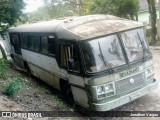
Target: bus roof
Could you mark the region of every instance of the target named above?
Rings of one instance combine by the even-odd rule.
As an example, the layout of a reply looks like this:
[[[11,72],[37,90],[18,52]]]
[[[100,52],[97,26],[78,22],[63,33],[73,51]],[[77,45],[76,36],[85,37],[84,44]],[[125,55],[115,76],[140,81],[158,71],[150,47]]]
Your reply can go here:
[[[62,19],[56,19],[49,21],[40,22],[36,23],[23,25],[13,28],[9,29],[9,32],[21,32],[19,33],[28,32],[45,32],[56,33],[58,37],[62,39],[83,40],[96,37],[105,35],[130,29],[143,26],[143,24],[138,22],[121,18],[110,15],[86,15],[88,16],[83,16],[75,17],[75,16]]]

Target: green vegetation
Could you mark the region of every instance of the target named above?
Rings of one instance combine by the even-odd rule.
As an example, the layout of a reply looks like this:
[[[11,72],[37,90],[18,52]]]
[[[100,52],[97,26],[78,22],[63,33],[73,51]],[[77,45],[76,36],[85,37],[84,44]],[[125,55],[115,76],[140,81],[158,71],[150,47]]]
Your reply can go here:
[[[0,3],[0,29],[4,29],[8,27],[8,25],[13,25],[18,21],[16,20],[20,20],[20,17],[22,14],[23,13],[22,10],[25,6],[25,4],[23,0],[1,0]]]
[[[56,103],[59,107],[63,109],[66,108],[67,108],[67,106],[63,100],[58,97],[59,96],[54,95],[53,98],[56,102]]]
[[[51,90],[47,87],[49,86],[45,84],[43,85],[38,85],[37,87],[38,91],[44,92],[46,94],[52,94]]]
[[[0,59],[0,78],[5,78],[6,74],[9,69],[9,62],[8,61],[4,59]]]
[[[115,1],[111,0],[92,0],[92,1],[89,6],[89,9],[90,13],[97,14],[97,13],[104,14],[111,14],[121,17],[130,19],[134,20],[134,18],[136,18],[138,10],[139,10],[139,0],[113,0]]]
[[[46,20],[63,17],[79,15],[96,14],[110,14],[126,18],[133,19],[137,17],[137,13],[139,9],[139,0],[114,0],[116,1],[110,0],[70,0],[44,0],[44,6],[38,9],[38,10],[28,14],[28,22],[34,22],[39,21]]]
[[[52,96],[53,101],[56,101],[57,106],[58,106],[63,109],[65,109],[67,107],[64,101],[57,96],[59,95],[55,95],[57,94],[57,91],[51,91],[48,86],[49,85],[44,84],[40,84],[37,86],[37,90],[45,94],[53,95]],[[47,106],[49,104],[46,104],[46,108]],[[55,93],[56,94],[54,94],[54,93]]]
[[[13,77],[15,78],[12,78],[10,82],[5,86],[3,92],[4,94],[12,97],[16,94],[18,93],[18,92],[21,88],[23,84],[24,80],[22,78],[18,77]]]
[[[74,3],[76,4],[69,2],[71,1],[65,2],[63,1],[65,0],[60,1],[44,0],[44,6],[39,8],[38,10],[30,13],[28,13],[28,21],[29,23],[33,23],[39,21],[48,20],[52,19],[65,17],[70,16],[72,16],[79,15],[79,14],[76,9],[77,7],[76,8],[77,4],[76,6],[77,3]]]
[[[147,0],[149,7],[149,11],[151,19],[151,38],[152,42],[151,40],[152,44],[156,44],[157,42],[156,40],[157,30],[156,26],[157,22],[156,24],[157,19],[156,8],[155,4],[155,0]]]

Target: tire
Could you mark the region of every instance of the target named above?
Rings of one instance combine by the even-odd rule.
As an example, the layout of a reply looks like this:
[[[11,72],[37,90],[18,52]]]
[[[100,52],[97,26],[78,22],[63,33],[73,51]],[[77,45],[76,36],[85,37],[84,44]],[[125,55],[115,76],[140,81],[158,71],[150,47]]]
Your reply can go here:
[[[31,72],[27,63],[25,63],[26,72],[29,77],[33,76],[32,75]]]
[[[70,85],[67,83],[65,83],[62,88],[61,97],[67,101],[68,103],[73,104],[74,104],[74,101],[72,91]]]

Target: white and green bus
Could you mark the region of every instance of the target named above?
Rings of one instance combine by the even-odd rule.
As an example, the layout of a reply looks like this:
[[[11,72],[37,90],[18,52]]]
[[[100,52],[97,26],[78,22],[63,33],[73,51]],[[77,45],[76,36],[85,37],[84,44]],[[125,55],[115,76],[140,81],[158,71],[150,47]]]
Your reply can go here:
[[[152,55],[149,49],[148,43],[147,43],[144,31],[143,24],[133,21],[109,15],[87,15],[89,16],[71,17],[63,19],[47,21],[32,24],[28,24],[9,29],[9,32],[12,52],[11,56],[15,65],[20,69],[28,72],[44,81],[58,90],[64,95],[66,99],[72,101],[76,104],[88,109],[96,111],[107,111],[127,103],[147,94],[158,86],[157,82],[154,78],[154,69],[152,59]]]

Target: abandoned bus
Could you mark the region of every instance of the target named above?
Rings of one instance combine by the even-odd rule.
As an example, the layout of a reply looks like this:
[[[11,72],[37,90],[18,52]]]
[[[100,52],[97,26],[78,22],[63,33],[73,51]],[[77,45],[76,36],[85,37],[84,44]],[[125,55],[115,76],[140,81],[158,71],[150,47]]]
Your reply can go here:
[[[109,15],[87,15],[89,16],[73,17],[30,24],[12,28],[9,31],[12,52],[11,56],[15,65],[20,69],[32,74],[57,89],[69,100],[73,100],[75,104],[82,106],[82,107],[96,111],[106,111],[130,102],[144,95],[157,88],[157,82],[154,78],[154,69],[152,59],[152,55],[145,37],[143,24],[133,21]]]

